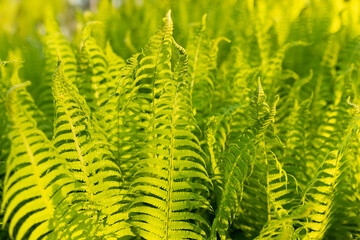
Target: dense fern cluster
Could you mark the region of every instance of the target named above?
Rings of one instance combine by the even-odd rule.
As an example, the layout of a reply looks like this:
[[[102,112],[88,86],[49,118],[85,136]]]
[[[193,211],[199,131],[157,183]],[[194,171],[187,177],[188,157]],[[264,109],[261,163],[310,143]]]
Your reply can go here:
[[[94,11],[82,10],[65,1],[48,1],[44,0],[18,1],[5,0],[0,2],[0,176],[2,239],[47,239],[51,240],[94,239],[160,239],[235,239],[307,239],[360,239],[360,143],[359,132],[360,2],[356,0],[302,0],[296,1],[248,0],[187,0],[99,1]]]

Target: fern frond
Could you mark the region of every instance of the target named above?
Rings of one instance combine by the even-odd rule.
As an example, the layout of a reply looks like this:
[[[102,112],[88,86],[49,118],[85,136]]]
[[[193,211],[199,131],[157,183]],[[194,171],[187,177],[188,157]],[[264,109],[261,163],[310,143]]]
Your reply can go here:
[[[278,99],[276,99],[274,105],[270,108],[265,101],[266,97],[259,80],[258,87],[254,97],[249,107],[249,118],[253,124],[249,124],[242,132],[237,132],[236,135],[238,135],[237,140],[230,143],[229,148],[224,155],[223,166],[223,174],[224,178],[221,191],[221,196],[218,200],[218,206],[211,230],[211,239],[217,239],[217,234],[222,239],[226,239],[228,234],[227,231],[232,222],[241,211],[241,204],[243,193],[244,183],[249,176],[254,164],[255,159],[258,154],[259,143],[261,143],[263,136],[266,132],[269,125],[274,121],[276,105]],[[284,176],[281,174],[280,178]]]
[[[277,113],[277,122],[285,122],[290,124],[292,120],[290,116],[293,116],[297,110],[299,103],[303,101],[302,98],[304,94],[303,93],[305,87],[313,78],[315,74],[311,70],[309,75],[303,78],[296,75],[291,76],[296,81],[291,85],[284,85],[280,88],[278,92],[282,100],[278,103],[279,107]],[[284,124],[285,128],[289,124]]]
[[[150,122],[156,112],[154,110],[155,104],[162,92],[165,84],[172,77],[171,66],[172,22],[169,12],[167,16],[164,20],[164,25],[159,30],[156,35],[152,37],[148,45],[141,54],[135,54],[130,60],[130,64],[122,70],[122,77],[114,95],[105,107],[107,113],[111,110],[112,114],[104,117],[111,123],[110,127],[112,142],[115,147],[114,151],[119,165],[125,169],[131,169],[138,160],[141,153],[137,150],[144,147],[146,135],[146,131],[151,131],[150,127]],[[130,176],[132,171],[124,171]],[[113,105],[115,108],[111,109]]]
[[[118,77],[122,75],[121,72],[121,70],[125,67],[126,63],[123,59],[114,52],[109,42],[108,42],[105,50],[105,54],[108,65],[108,71],[112,81],[114,82],[114,86],[116,86],[118,78]]]
[[[216,91],[222,96],[217,96],[217,101],[222,102],[229,102],[232,104],[247,104],[250,102],[253,92],[254,87],[256,87],[257,80],[261,73],[260,68],[251,64],[245,55],[245,49],[241,49],[236,47],[233,52],[234,56],[230,59],[232,65],[228,74],[229,81],[225,82],[224,80],[216,82],[217,86],[225,85],[226,89],[223,93]],[[233,89],[239,89],[238,91],[234,91]],[[223,95],[230,96],[225,98]]]
[[[38,129],[36,122],[21,104],[22,97],[19,93],[26,83],[13,86],[9,91],[7,99],[7,112],[11,126],[9,137],[11,141],[11,149],[10,156],[7,161],[6,174],[2,207],[5,212],[4,219],[4,223],[8,224],[10,236],[14,239],[41,239],[55,229],[50,226],[50,221],[57,208],[65,209],[70,203],[65,198],[70,191],[74,191],[75,187],[74,182],[66,168],[67,162],[57,154],[53,146],[42,131]]]
[[[217,210],[211,229],[211,239],[217,239],[217,235],[218,233],[221,239],[226,239],[228,229],[232,221],[239,210],[244,180],[245,180],[248,174],[248,165],[252,160],[252,154],[254,150],[254,143],[248,138],[244,137],[239,140],[237,144],[231,145],[223,157],[223,165],[224,171],[223,176],[225,176],[222,186],[222,196],[219,198]]]
[[[211,178],[215,180],[220,174],[220,164],[219,159],[221,159],[221,155],[225,152],[225,145],[227,141],[227,136],[230,130],[230,116],[223,115],[211,117],[208,122],[206,128],[206,142],[207,146],[205,147],[208,152],[209,161],[207,169]]]
[[[0,189],[1,194],[3,194],[3,180],[6,173],[6,165],[7,159],[10,153],[10,147],[11,143],[8,137],[9,129],[9,122],[6,113],[6,97],[9,86],[8,77],[8,73],[7,75],[8,70],[5,66],[8,62],[1,62],[0,65],[0,170],[0,178],[2,179]],[[2,204],[2,197],[0,200]]]
[[[52,76],[56,69],[58,65],[59,57],[64,65],[64,71],[68,78],[73,82],[75,81],[77,68],[76,64],[76,59],[73,51],[68,40],[62,34],[56,21],[53,16],[48,14],[46,20],[46,30],[47,32],[44,38],[44,42],[45,67],[43,74],[41,83],[37,86],[35,86],[35,92],[36,96],[35,100],[40,110],[44,113],[53,126],[54,114],[54,106],[52,92]]]
[[[307,46],[311,44],[305,42],[299,41],[291,42],[285,44],[280,48],[269,58],[269,62],[262,69],[262,74],[264,77],[263,83],[265,89],[277,89],[271,92],[272,94],[268,98],[272,99],[274,95],[278,94],[279,91],[287,85],[284,81],[286,81],[288,77],[296,76],[296,73],[289,70],[285,71],[282,66],[284,61],[286,52],[292,48],[302,46]]]
[[[250,103],[249,108],[249,115],[250,119],[254,122],[254,126],[257,127],[264,129],[268,126],[269,121],[265,124],[255,124],[257,123],[264,120],[266,115],[270,114],[270,107],[265,100],[266,100],[266,96],[262,87],[261,82],[259,77],[258,79],[258,87],[253,98]],[[269,118],[266,119],[273,121],[273,119]],[[279,97],[276,101],[276,103],[279,99]],[[275,117],[275,113],[274,111],[274,115]]]
[[[257,13],[257,18],[254,19],[255,23],[254,25],[255,29],[255,34],[258,47],[259,53],[261,60],[261,66],[263,67],[267,65],[270,59],[270,57],[272,53],[273,48],[272,37],[270,33],[270,28],[272,27],[273,23],[267,19],[268,15],[268,11],[267,7],[268,3],[266,1],[260,0],[256,5],[255,10]]]
[[[60,155],[66,159],[70,166],[69,168],[74,176],[79,187],[78,189],[87,196],[83,199],[78,199],[89,204],[88,208],[94,212],[90,217],[95,219],[97,211],[105,216],[114,214],[119,210],[117,204],[121,202],[122,196],[121,175],[118,166],[113,162],[114,158],[106,141],[105,137],[99,129],[95,120],[90,117],[90,111],[83,97],[79,95],[77,88],[68,80],[63,71],[63,65],[61,62],[53,78],[53,90],[56,106],[56,113],[57,119],[55,123],[56,129],[54,135],[53,142]]]
[[[346,154],[350,145],[354,138],[356,138],[358,134],[358,117],[356,114],[351,123],[350,123],[346,134],[343,138],[338,148],[330,151],[323,161],[314,178],[309,183],[307,188],[304,192],[303,199],[304,202],[310,202],[314,204],[314,210],[308,217],[307,221],[302,224],[306,229],[307,234],[305,235],[304,239],[322,239],[325,233],[331,224],[332,210],[334,207],[334,199],[338,189],[337,185],[338,185],[342,178],[343,170],[342,168],[346,161]]]
[[[314,152],[312,150],[311,139],[307,131],[309,129],[310,119],[310,107],[312,99],[310,98],[301,103],[292,113],[287,120],[286,134],[286,138],[285,142],[287,147],[286,148],[283,155],[284,161],[284,168],[287,172],[295,177],[299,183],[300,187],[304,188],[308,182],[312,177],[316,169],[311,163],[314,156]]]
[[[172,39],[173,25],[172,20],[170,14],[172,12],[168,11],[167,15],[163,20],[164,24],[162,28],[158,30],[157,34],[152,37],[148,45],[143,51],[143,53],[140,57],[139,67],[136,73],[135,77],[135,81],[137,85],[142,85],[138,91],[142,93],[142,98],[147,99],[150,103],[150,109],[148,109],[154,117],[154,107],[156,101],[164,90],[164,86],[168,80],[172,78],[171,67],[171,51]]]
[[[279,49],[275,52],[273,56],[269,59],[269,63],[265,66],[264,70],[264,74],[266,77],[271,79],[281,73],[282,67],[283,62],[285,57],[285,53],[290,49],[297,46],[307,46],[311,44],[304,42],[300,41],[296,41],[294,42],[290,42],[285,44]]]
[[[102,49],[97,43],[94,37],[91,36],[92,26],[100,22],[89,22],[85,27],[82,34],[82,39],[79,57],[78,74],[76,83],[80,93],[84,96],[89,106],[92,111],[96,110],[104,104],[111,94],[111,89],[115,89],[115,82],[112,82],[108,71],[108,64],[105,53]]]
[[[129,63],[122,69],[121,74],[117,77],[118,83],[114,92],[103,107],[96,113],[99,123],[107,133],[107,138],[112,147],[112,151],[116,159],[115,162],[119,165],[121,169],[130,169],[132,165],[131,161],[135,158],[133,150],[142,145],[139,139],[144,139],[144,137],[139,137],[139,131],[142,127],[138,126],[139,116],[139,106],[136,101],[133,101],[136,96],[138,87],[135,86],[134,81],[134,76],[138,65],[137,54],[128,60]],[[130,171],[123,170],[125,175],[130,174]]]
[[[186,75],[177,73],[178,79],[173,79],[171,75],[167,76],[163,91],[154,104],[154,117],[151,121],[147,137],[147,144],[143,151],[145,158],[141,159],[137,165],[138,170],[130,188],[131,193],[137,195],[131,203],[130,214],[131,222],[136,228],[136,232],[145,239],[205,239],[207,223],[196,210],[200,208],[210,208],[204,196],[208,191],[207,184],[209,180],[205,167],[202,150],[196,137],[191,131],[195,123],[192,113],[189,86],[185,80]]]
[[[187,51],[189,52],[189,64],[190,86],[190,92],[192,96],[193,100],[193,105],[196,110],[200,115],[198,118],[199,120],[203,118],[203,114],[205,114],[209,111],[211,111],[212,97],[213,99],[214,85],[213,79],[214,77],[214,72],[216,68],[216,57],[211,55],[212,51],[212,45],[210,40],[207,35],[206,24],[207,15],[204,15],[200,26],[194,29],[188,41]]]
[[[35,102],[31,94],[26,90],[26,85],[27,87],[30,83],[28,80],[23,87],[17,90],[18,98],[25,111],[36,121],[37,121],[37,127],[46,134],[46,135],[49,139],[52,135],[53,131],[53,126],[51,122],[43,112],[38,107],[35,103]],[[10,84],[10,86],[15,86],[23,83],[19,76],[19,70],[21,67],[21,65],[15,63],[12,75],[9,80]]]
[[[109,135],[110,141],[115,147],[114,151],[119,165],[126,169],[130,169],[139,155],[135,150],[143,147],[147,130],[154,113],[154,105],[163,90],[163,86],[171,76],[171,62],[172,26],[172,21],[170,17],[170,13],[168,13],[163,26],[156,35],[152,37],[148,45],[141,54],[137,54],[130,59],[130,64],[123,69],[114,96],[108,101],[101,114],[109,125],[105,127],[112,133]],[[130,174],[130,170],[125,172]]]
[[[266,189],[267,199],[268,221],[263,227],[259,236],[255,239],[291,239],[295,231],[293,218],[298,218],[298,216],[293,215],[291,209],[297,202],[293,203],[297,198],[297,182],[293,183],[286,172],[282,167],[282,163],[280,163],[275,154],[264,144],[265,146],[264,154],[266,167]]]
[[[360,198],[359,191],[360,181],[359,174],[360,170],[359,163],[360,165],[359,156],[359,138],[357,134],[349,145],[349,150],[346,155],[346,161],[343,165],[341,170],[343,173],[341,176],[341,180],[337,186],[338,190],[334,200],[335,204],[332,210],[332,223],[325,235],[325,238],[342,238],[343,236],[347,236],[347,238],[358,238],[360,233],[360,221],[358,221],[360,208]],[[352,93],[346,102],[353,108],[352,110],[353,114],[358,115],[360,111],[358,105],[354,103],[358,103],[357,98],[350,97]],[[352,92],[355,88],[351,88]]]

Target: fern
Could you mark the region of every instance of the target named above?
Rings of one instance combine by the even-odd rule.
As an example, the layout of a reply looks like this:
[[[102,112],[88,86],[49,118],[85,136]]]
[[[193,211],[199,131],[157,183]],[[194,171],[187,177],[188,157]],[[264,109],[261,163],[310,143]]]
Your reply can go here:
[[[190,91],[193,97],[194,107],[197,111],[201,112],[205,110],[211,110],[211,101],[214,89],[213,77],[214,73],[212,72],[215,68],[213,61],[210,56],[211,52],[211,43],[207,36],[206,29],[206,20],[207,16],[203,15],[201,26],[194,30],[193,36],[189,39],[188,49],[190,56],[189,62],[190,70],[189,68],[191,82],[190,83]]]
[[[54,147],[42,131],[37,128],[36,122],[20,104],[19,99],[22,96],[18,93],[26,84],[19,84],[12,87],[7,97],[7,113],[9,120],[13,124],[10,130],[9,135],[11,142],[11,150],[9,160],[7,162],[2,209],[5,209],[4,222],[9,224],[9,235],[15,239],[38,239],[45,236],[55,229],[48,224],[54,213],[62,206],[68,204],[65,197],[69,192],[74,190],[73,179],[71,178],[67,169],[65,160],[58,155]]]
[[[309,218],[308,222],[303,224],[307,231],[305,239],[321,239],[331,223],[331,210],[334,206],[334,197],[336,193],[336,187],[342,177],[342,167],[345,162],[345,156],[349,145],[358,131],[357,115],[356,115],[341,143],[338,149],[330,152],[328,156],[325,158],[315,176],[309,183],[307,188],[304,193],[303,201],[310,201],[315,204],[313,213],[309,215]]]
[[[0,2],[0,170],[1,222],[0,239],[80,239],[128,240],[133,239],[254,239],[259,240],[282,239],[342,239],[347,240],[360,239],[360,160],[358,127],[359,101],[359,1],[311,0],[294,2],[257,0],[181,0],[71,1],[19,0]]]
[[[42,81],[40,85],[36,87],[36,101],[39,108],[46,116],[52,124],[55,115],[54,110],[52,92],[51,86],[52,84],[52,76],[58,66],[59,55],[64,63],[64,70],[66,74],[71,81],[75,81],[76,73],[76,60],[72,49],[69,42],[61,33],[56,21],[52,15],[48,14],[46,20],[46,27],[47,33],[44,38],[45,52],[45,62],[46,68],[44,72]]]
[[[78,189],[84,192],[85,196],[77,201],[83,201],[89,204],[88,208],[93,210],[92,217],[96,217],[97,213],[104,214],[103,218],[110,214],[115,213],[118,209],[117,203],[121,201],[121,176],[118,166],[112,162],[113,158],[105,139],[96,123],[89,115],[89,109],[84,99],[79,94],[77,89],[65,76],[63,70],[63,65],[61,62],[53,78],[53,89],[56,106],[57,121],[55,122],[56,130],[54,134],[53,142],[60,156],[63,156],[69,164],[69,169],[72,173],[78,185]]]
[[[25,110],[31,117],[37,121],[37,127],[46,134],[47,137],[50,138],[53,132],[52,125],[50,121],[45,115],[37,106],[33,98],[29,92],[24,89],[26,88],[21,88],[16,92],[19,96],[18,98],[21,104]],[[22,66],[20,64],[16,64],[14,67],[12,76],[8,79],[10,83],[10,86],[15,86],[21,84],[22,84],[22,82],[19,76],[19,70]],[[28,81],[25,85],[30,83]]]
[[[121,74],[122,72],[122,68],[124,68],[126,64],[124,60],[119,56],[115,54],[109,42],[106,47],[106,58],[108,62],[108,71],[111,78],[115,83],[116,85],[116,81]]]
[[[199,208],[208,208],[208,204],[203,194],[209,191],[204,183],[209,182],[203,158],[197,151],[201,151],[198,140],[191,132],[190,126],[194,124],[194,118],[191,114],[191,100],[188,83],[182,73],[173,75],[168,69],[160,71],[161,76],[166,77],[159,80],[160,84],[165,80],[163,91],[159,99],[153,99],[153,117],[150,122],[146,146],[143,151],[145,158],[139,160],[138,168],[131,186],[130,193],[140,195],[132,201],[130,211],[131,221],[139,235],[146,239],[173,239],[180,238],[205,239],[206,233],[198,224],[207,225],[200,215],[193,211]],[[169,12],[165,24],[165,34],[171,23]],[[185,63],[178,63],[185,67],[187,59],[185,58]],[[153,41],[158,41],[156,36]],[[184,68],[178,67],[180,71]],[[155,82],[153,87],[157,87]],[[143,66],[138,71],[142,70]]]
[[[140,119],[136,116],[138,112],[138,105],[133,100],[137,93],[137,88],[134,84],[134,73],[138,66],[137,56],[135,56],[129,60],[129,64],[124,67],[120,75],[116,78],[118,82],[114,91],[104,106],[97,112],[96,116],[99,120],[99,123],[107,133],[107,138],[112,147],[110,147],[116,159],[116,163],[120,166],[121,169],[127,170],[131,169],[130,162],[134,156],[132,155],[134,149],[137,145],[141,146],[142,142],[138,143],[138,130],[142,128],[141,126],[137,126],[136,121]],[[124,174],[129,174],[129,171],[124,171]]]
[[[79,58],[79,62],[78,75],[76,82],[79,89],[80,93],[84,95],[86,100],[88,103],[91,110],[95,110],[99,107],[103,105],[106,100],[110,95],[108,89],[114,89],[114,84],[111,80],[108,71],[108,64],[104,52],[97,43],[94,37],[91,36],[92,26],[98,22],[90,22],[84,29],[82,35],[82,40]]]
[[[222,195],[218,200],[218,209],[212,227],[212,239],[216,239],[217,232],[222,239],[226,239],[226,231],[233,220],[241,211],[241,200],[243,195],[244,183],[247,180],[254,165],[255,158],[259,153],[258,147],[259,148],[264,134],[271,121],[274,121],[275,111],[275,107],[271,111],[265,100],[265,95],[259,80],[258,84],[258,88],[252,101],[249,107],[249,116],[254,122],[242,132],[235,132],[240,135],[240,139],[236,139],[235,143],[230,143],[229,148],[224,155],[223,168],[224,173],[221,175],[225,176],[221,188]],[[276,106],[276,101],[274,105]]]

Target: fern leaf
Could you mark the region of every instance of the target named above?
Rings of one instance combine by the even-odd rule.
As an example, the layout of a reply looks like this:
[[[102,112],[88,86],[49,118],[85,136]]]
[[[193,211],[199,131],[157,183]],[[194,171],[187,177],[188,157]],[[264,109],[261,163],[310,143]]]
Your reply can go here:
[[[148,147],[145,152],[151,153],[150,158],[142,160],[140,162],[142,166],[137,173],[137,177],[132,185],[131,191],[141,193],[142,196],[138,197],[133,201],[131,210],[135,215],[132,222],[138,229],[140,235],[147,239],[168,239],[185,238],[204,239],[205,232],[195,225],[192,221],[199,222],[205,221],[197,214],[191,212],[197,208],[207,208],[206,199],[197,192],[206,190],[206,187],[201,184],[195,184],[195,180],[208,181],[207,175],[202,157],[196,151],[201,151],[194,135],[187,130],[188,116],[186,96],[182,96],[181,91],[186,91],[180,87],[182,83],[178,83],[178,86],[167,86],[166,91],[159,99],[159,110],[156,115],[157,117],[154,122],[155,127],[154,132],[150,133],[151,140]],[[156,223],[156,229],[151,225]],[[148,206],[142,204],[149,204]]]
[[[89,203],[89,209],[93,211],[92,217],[96,220],[96,216],[95,212],[98,211],[102,214],[108,215],[115,214],[120,207],[116,205],[121,202],[122,197],[121,190],[121,176],[118,166],[112,161],[114,158],[107,145],[105,137],[99,129],[96,122],[90,116],[90,111],[84,99],[79,94],[77,89],[65,76],[63,70],[63,64],[61,63],[56,72],[53,79],[53,90],[56,106],[56,111],[57,119],[55,123],[56,128],[53,140],[54,144],[60,155],[64,157],[70,165],[70,169],[80,190],[86,195],[85,199],[81,200]],[[100,219],[105,217],[103,215]]]
[[[8,94],[7,107],[7,113],[12,126],[9,135],[11,142],[11,152],[7,163],[3,202],[2,209],[5,209],[4,223],[9,223],[9,233],[12,238],[17,239],[39,239],[45,236],[55,229],[50,226],[49,222],[57,208],[64,205],[67,205],[65,197],[69,192],[74,190],[73,180],[70,176],[66,168],[66,161],[57,154],[53,146],[41,130],[38,129],[36,122],[21,105],[21,100],[22,96],[17,92],[27,84],[14,85]]]
[[[297,108],[288,118],[287,123],[286,144],[287,148],[285,149],[283,157],[284,159],[284,167],[285,171],[292,175],[296,178],[299,183],[301,188],[304,188],[313,175],[316,170],[312,164],[310,163],[314,161],[313,159],[314,155],[312,150],[311,139],[307,131],[309,129],[310,113],[310,106],[312,99],[310,98],[301,103]]]
[[[211,230],[211,239],[217,239],[217,234],[222,239],[226,239],[228,234],[227,232],[232,222],[241,210],[241,202],[244,186],[244,182],[248,177],[251,168],[258,153],[258,146],[270,123],[274,121],[276,105],[278,99],[275,100],[274,106],[271,109],[265,101],[266,97],[259,79],[259,85],[252,101],[249,107],[249,118],[252,119],[252,124],[240,133],[236,133],[241,137],[237,137],[237,141],[233,141],[224,155],[223,166],[223,174],[224,178],[221,191],[221,196],[218,200],[218,206]]]
[[[24,108],[31,117],[37,121],[37,127],[46,134],[46,135],[49,139],[52,135],[53,131],[52,126],[53,128],[52,124],[45,114],[38,107],[35,103],[34,99],[26,89],[24,86],[23,88],[19,88],[17,93],[19,96],[19,100],[23,106]],[[22,82],[19,76],[19,71],[20,65],[17,65],[13,71],[13,75],[12,75],[10,80],[11,84],[11,86],[15,86],[21,84]],[[26,86],[31,83],[30,82],[26,82]]]
[[[217,235],[218,233],[221,239],[226,239],[227,234],[226,232],[228,229],[238,210],[239,206],[239,202],[241,198],[241,194],[243,186],[243,182],[248,174],[248,168],[247,163],[251,162],[252,158],[251,156],[251,152],[253,148],[253,143],[246,138],[240,140],[237,144],[231,145],[225,154],[224,153],[223,162],[224,166],[223,167],[225,170],[223,175],[225,176],[224,182],[222,186],[222,193],[217,210],[215,218],[212,225],[211,232],[211,239],[217,239]]]
[[[114,145],[113,151],[117,159],[116,161],[121,168],[130,170],[138,160],[141,154],[138,150],[144,147],[147,131],[151,131],[150,122],[154,115],[154,106],[164,88],[164,84],[172,77],[171,68],[171,61],[172,27],[172,22],[169,12],[166,18],[164,18],[164,25],[159,30],[156,35],[152,37],[148,45],[141,54],[136,54],[129,60],[129,64],[122,69],[120,80],[113,96],[104,107],[101,114],[105,120],[109,125],[104,127],[110,132],[109,137],[110,142]],[[124,171],[126,177],[131,177],[133,171]]]
[[[356,138],[358,134],[358,116],[356,114],[349,126],[346,134],[343,138],[338,148],[330,151],[323,161],[314,178],[309,183],[307,188],[304,192],[303,199],[304,202],[310,202],[314,204],[314,210],[308,217],[308,221],[303,223],[303,226],[307,229],[307,233],[304,239],[322,239],[325,233],[331,224],[332,212],[334,205],[334,200],[336,193],[338,190],[337,186],[342,178],[343,171],[342,167],[346,160],[346,154],[350,145],[354,138]]]
[[[134,156],[132,151],[137,147],[139,142],[137,137],[139,131],[136,127],[139,119],[138,114],[138,106],[135,101],[133,101],[137,93],[137,88],[134,83],[134,75],[138,65],[137,55],[128,60],[129,61],[128,65],[124,66],[121,71],[119,76],[117,78],[118,83],[114,92],[103,107],[96,114],[100,124],[103,127],[107,134],[107,138],[113,148],[112,151],[116,158],[115,162],[119,165],[121,169],[130,169],[131,161]],[[130,171],[124,171],[124,174],[128,174]]]
[[[114,82],[114,86],[116,86],[118,78],[118,77],[122,75],[121,73],[122,71],[121,70],[125,67],[126,63],[122,58],[117,55],[116,54],[113,50],[109,42],[108,42],[106,47],[105,52],[106,59],[108,63],[108,71],[112,81]]]
[[[91,36],[91,27],[95,24],[100,22],[89,22],[85,27],[82,34],[82,40],[79,58],[78,72],[77,85],[80,93],[85,96],[85,98],[91,110],[96,110],[105,103],[110,96],[111,89],[114,89],[114,82],[111,81],[108,70],[108,65],[104,51],[101,48],[97,43],[94,37]]]
[[[154,118],[150,121],[151,126],[147,136],[147,145],[142,152],[148,156],[140,160],[136,174],[129,191],[138,196],[132,201],[130,211],[131,222],[136,228],[136,232],[145,239],[205,239],[206,232],[202,229],[208,225],[195,209],[202,208],[207,209],[209,206],[204,196],[208,191],[206,184],[209,181],[198,140],[195,135],[191,133],[191,126],[194,126],[194,118],[192,114],[188,81],[183,80],[187,75],[174,74],[180,78],[173,79],[171,75],[166,78],[166,82],[162,93],[154,104]]]
[[[76,63],[76,59],[73,51],[68,40],[63,36],[56,21],[53,16],[48,14],[45,23],[47,32],[44,38],[44,43],[45,47],[44,51],[45,59],[45,68],[43,74],[41,83],[37,86],[35,86],[35,92],[36,96],[35,100],[40,110],[42,111],[52,124],[55,115],[54,110],[54,106],[52,92],[52,76],[58,66],[59,56],[64,65],[64,72],[73,83],[75,81],[77,68]]]
[[[207,15],[203,15],[202,22],[199,28],[193,30],[194,32],[189,40],[189,44],[187,48],[190,56],[189,63],[190,87],[190,93],[192,94],[194,107],[199,113],[206,110],[207,111],[211,110],[211,104],[214,87],[213,78],[215,66],[213,66],[213,60],[211,57],[211,42],[207,36],[206,27],[206,21]]]
[[[143,98],[150,102],[150,105],[148,110],[152,112],[152,118],[154,115],[154,107],[156,101],[164,90],[164,86],[171,77],[171,50],[173,26],[172,20],[169,11],[167,15],[163,20],[164,24],[162,28],[151,38],[149,43],[147,47],[143,50],[143,54],[140,57],[140,64],[135,76],[135,80],[136,84],[141,84],[139,91],[144,94],[141,94]]]

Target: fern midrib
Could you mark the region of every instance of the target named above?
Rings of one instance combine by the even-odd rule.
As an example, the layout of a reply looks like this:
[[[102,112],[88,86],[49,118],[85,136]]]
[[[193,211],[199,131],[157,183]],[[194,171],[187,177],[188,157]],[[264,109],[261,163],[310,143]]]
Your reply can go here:
[[[266,144],[264,139],[261,140],[263,147],[265,164],[266,168],[266,184],[267,184],[266,188],[267,206],[267,219],[269,223],[271,220],[271,205],[270,201],[271,199],[269,185],[270,187],[269,172],[269,165],[267,157],[266,148]]]
[[[68,111],[66,107],[62,107],[64,108],[64,111],[68,119],[72,133],[76,148],[77,154],[78,152],[79,159],[81,163],[81,169],[83,172],[85,177],[85,181],[87,186],[87,192],[90,194],[91,202],[95,202],[94,201],[93,193],[90,187],[91,185],[88,177],[89,175],[85,165],[85,161],[81,152],[81,149],[79,144],[78,139],[75,132],[75,128],[73,124],[72,120]],[[63,106],[65,106],[65,104],[62,98],[61,99]]]
[[[120,158],[120,139],[122,138],[120,138],[122,134],[120,131],[120,125],[121,127],[120,122],[120,100],[118,100],[117,103],[117,109],[116,120],[117,124],[116,128],[117,132],[117,136],[118,138],[116,142],[117,150],[117,157]],[[120,162],[119,167],[121,164]],[[120,99],[120,94],[119,97]],[[115,92],[116,94],[116,91]]]
[[[171,222],[170,220],[171,216],[172,195],[172,191],[173,187],[172,188],[173,182],[173,166],[174,156],[175,138],[175,124],[176,110],[178,99],[178,93],[177,91],[174,100],[172,112],[171,128],[171,132],[170,153],[170,160],[169,164],[168,181],[168,185],[167,202],[166,225],[165,240],[169,239],[169,234]],[[175,90],[178,91],[178,89]]]
[[[153,98],[152,107],[152,118],[154,118],[155,114],[155,83],[157,75],[157,68],[159,64],[159,60],[160,54],[163,48],[166,36],[168,35],[170,27],[170,24],[169,24],[166,29],[166,33],[165,31],[164,34],[162,38],[159,51],[158,51],[156,56],[155,63],[154,71],[152,85],[152,100]],[[153,131],[154,127],[154,125],[152,129]]]
[[[157,68],[159,64],[159,60],[160,54],[163,48],[166,36],[167,36],[171,28],[170,19],[170,15],[168,15],[168,25],[166,26],[166,30],[163,35],[161,42],[159,52],[158,50],[155,62],[154,72],[152,84],[152,113],[151,119],[154,119],[155,117],[155,101],[156,103],[155,94],[155,84],[157,73]],[[154,131],[155,127],[155,126],[153,123],[152,126],[151,130]],[[159,155],[155,154],[155,159],[159,157],[157,156]],[[157,138],[157,134],[155,134],[154,138]]]

